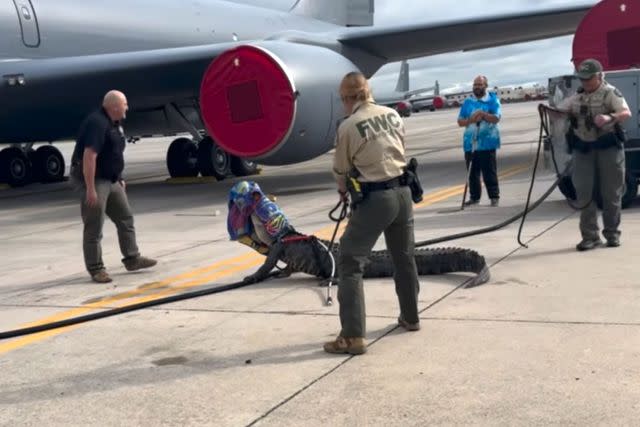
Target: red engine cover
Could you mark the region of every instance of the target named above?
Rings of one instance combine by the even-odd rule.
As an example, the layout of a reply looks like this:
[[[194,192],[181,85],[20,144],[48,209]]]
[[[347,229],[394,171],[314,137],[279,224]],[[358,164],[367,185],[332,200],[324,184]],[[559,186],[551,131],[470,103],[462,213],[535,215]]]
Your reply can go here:
[[[287,138],[294,120],[295,108],[294,88],[286,73],[276,59],[266,51],[252,46],[242,46],[223,53],[210,64],[203,77],[200,90],[200,107],[203,120],[209,134],[225,151],[240,157],[253,157],[267,153],[276,147]]]
[[[435,96],[433,100],[433,104],[434,108],[439,109],[443,108],[444,106],[444,101],[442,97],[438,96]]]
[[[640,1],[634,0],[603,0],[592,8],[582,20],[576,31],[573,42],[573,62],[576,67],[584,60],[588,58],[595,58],[601,62],[605,70],[617,70],[628,69],[632,67],[640,67]]]

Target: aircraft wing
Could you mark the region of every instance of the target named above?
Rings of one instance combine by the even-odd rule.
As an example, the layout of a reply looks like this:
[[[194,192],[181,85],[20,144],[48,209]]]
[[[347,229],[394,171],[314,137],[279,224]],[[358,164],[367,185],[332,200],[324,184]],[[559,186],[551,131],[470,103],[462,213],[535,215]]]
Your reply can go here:
[[[409,98],[415,95],[420,94],[426,92],[432,91],[437,87],[435,86],[430,86],[432,87],[427,87],[416,89],[409,91],[405,92],[404,95],[405,100],[409,100]]]
[[[185,102],[196,102],[204,72],[213,59],[227,49],[236,46],[237,42],[231,43],[83,56],[48,58],[7,62],[2,64],[2,78],[7,82],[0,89],[1,96],[11,108],[0,110],[0,122],[4,123],[2,136],[5,141],[52,141],[71,137],[87,112],[91,110],[108,90],[118,89],[126,94],[133,112],[148,112],[161,111],[167,104]],[[33,117],[37,117],[38,126],[33,125]],[[20,80],[21,84],[9,83]]]
[[[25,84],[5,89],[26,95],[47,93],[50,102],[82,98],[85,93],[89,95],[91,102],[95,105],[95,93],[108,89],[125,89],[129,98],[144,98],[148,106],[166,104],[167,98],[179,99],[192,96],[197,96],[203,74],[210,62],[223,51],[237,45],[238,43],[219,44],[196,46],[72,57],[63,57],[16,61],[4,63],[2,67],[3,76],[21,76]],[[22,99],[34,99],[24,95]]]
[[[537,12],[526,12],[495,16],[421,24],[412,24],[403,26],[383,27],[353,28],[343,32],[339,39],[343,45],[359,49],[384,59],[389,62],[456,51],[467,51],[573,34],[586,12],[596,3],[592,1],[579,6],[550,9]]]

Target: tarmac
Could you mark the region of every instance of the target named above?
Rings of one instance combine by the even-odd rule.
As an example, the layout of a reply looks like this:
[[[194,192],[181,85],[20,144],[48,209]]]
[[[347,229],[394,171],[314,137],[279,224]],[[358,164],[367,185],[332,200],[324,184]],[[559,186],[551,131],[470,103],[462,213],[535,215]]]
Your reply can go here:
[[[428,425],[545,426],[638,425],[640,410],[640,269],[634,259],[640,250],[640,200],[622,212],[622,246],[577,253],[579,215],[557,190],[526,218],[518,244],[519,221],[493,232],[439,244],[474,249],[484,256],[491,269],[491,281],[475,288],[464,287],[472,274],[458,273],[421,277],[420,307],[421,331],[407,332],[397,326],[398,306],[392,278],[365,280],[368,353],[358,356],[324,354],[322,343],[334,339],[340,328],[337,297],[333,306],[325,306],[326,289],[314,278],[299,274],[209,296],[169,304],[52,331],[0,342],[0,426],[44,426],[200,425],[223,426],[423,426]],[[142,141],[127,147],[128,194],[133,207],[141,252],[160,261],[152,270],[129,273],[122,267],[114,225],[105,222],[103,246],[105,263],[115,282],[104,285],[92,283],[83,268],[79,196],[65,183],[0,190],[0,331],[68,318],[240,280],[259,266],[264,258],[228,239],[226,231],[226,192],[240,177],[217,182],[202,179],[191,183],[168,181],[164,158],[170,139]],[[406,119],[408,154],[418,158],[426,198],[415,207],[415,236],[419,241],[494,225],[522,211],[527,195],[538,138],[537,103],[505,104],[501,126],[503,143],[498,155],[501,194],[500,207],[490,208],[485,192],[480,205],[460,210],[465,174],[456,109],[416,114]],[[326,215],[338,200],[330,172],[331,152],[309,162],[285,167],[266,167],[254,178],[280,205],[298,231],[330,237],[335,225]],[[539,166],[531,198],[536,199],[555,181],[554,173]],[[68,162],[73,145],[59,144]],[[385,248],[381,238],[375,248]]]

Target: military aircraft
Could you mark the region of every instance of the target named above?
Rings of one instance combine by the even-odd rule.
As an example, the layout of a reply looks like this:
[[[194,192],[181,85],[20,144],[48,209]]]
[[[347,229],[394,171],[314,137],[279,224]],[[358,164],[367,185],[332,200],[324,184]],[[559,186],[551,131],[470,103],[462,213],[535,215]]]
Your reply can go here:
[[[408,61],[402,60],[399,75],[395,90],[391,92],[378,91],[374,85],[372,85],[372,92],[377,104],[388,106],[397,110],[401,116],[410,116],[412,109],[412,104],[409,100],[411,97],[431,91],[439,91],[439,86],[437,80],[434,86],[410,90],[410,70]]]
[[[0,0],[0,143],[13,144],[0,152],[0,180],[16,186],[29,182],[33,175],[43,182],[62,179],[65,162],[58,150],[49,144],[32,151],[33,143],[73,139],[84,116],[98,106],[105,92],[118,88],[128,96],[130,110],[125,127],[129,138],[189,133],[193,139],[176,138],[167,151],[167,166],[171,176],[213,175],[221,179],[230,171],[238,175],[252,173],[255,161],[269,165],[284,165],[309,160],[332,149],[337,122],[344,116],[337,88],[345,73],[360,69],[368,78],[386,63],[453,51],[477,49],[571,34],[594,1],[579,6],[478,18],[374,27],[374,0],[298,0],[286,11],[223,0],[180,1],[176,0],[112,0],[107,2],[67,0]]]

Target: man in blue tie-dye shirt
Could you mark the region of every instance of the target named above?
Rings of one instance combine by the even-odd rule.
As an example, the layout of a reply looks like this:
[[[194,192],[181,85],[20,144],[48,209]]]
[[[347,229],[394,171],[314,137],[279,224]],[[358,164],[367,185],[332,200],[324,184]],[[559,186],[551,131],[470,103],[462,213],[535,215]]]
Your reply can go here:
[[[501,109],[500,102],[496,94],[487,92],[488,82],[486,76],[477,76],[473,83],[473,95],[466,99],[461,107],[458,119],[458,125],[465,128],[463,139],[463,145],[467,167],[471,167],[469,178],[470,199],[464,204],[468,206],[478,204],[481,196],[480,172],[481,172],[488,195],[491,200],[491,206],[498,206],[499,196],[499,188],[497,172],[496,150],[500,148],[500,136],[498,123],[501,117]]]

